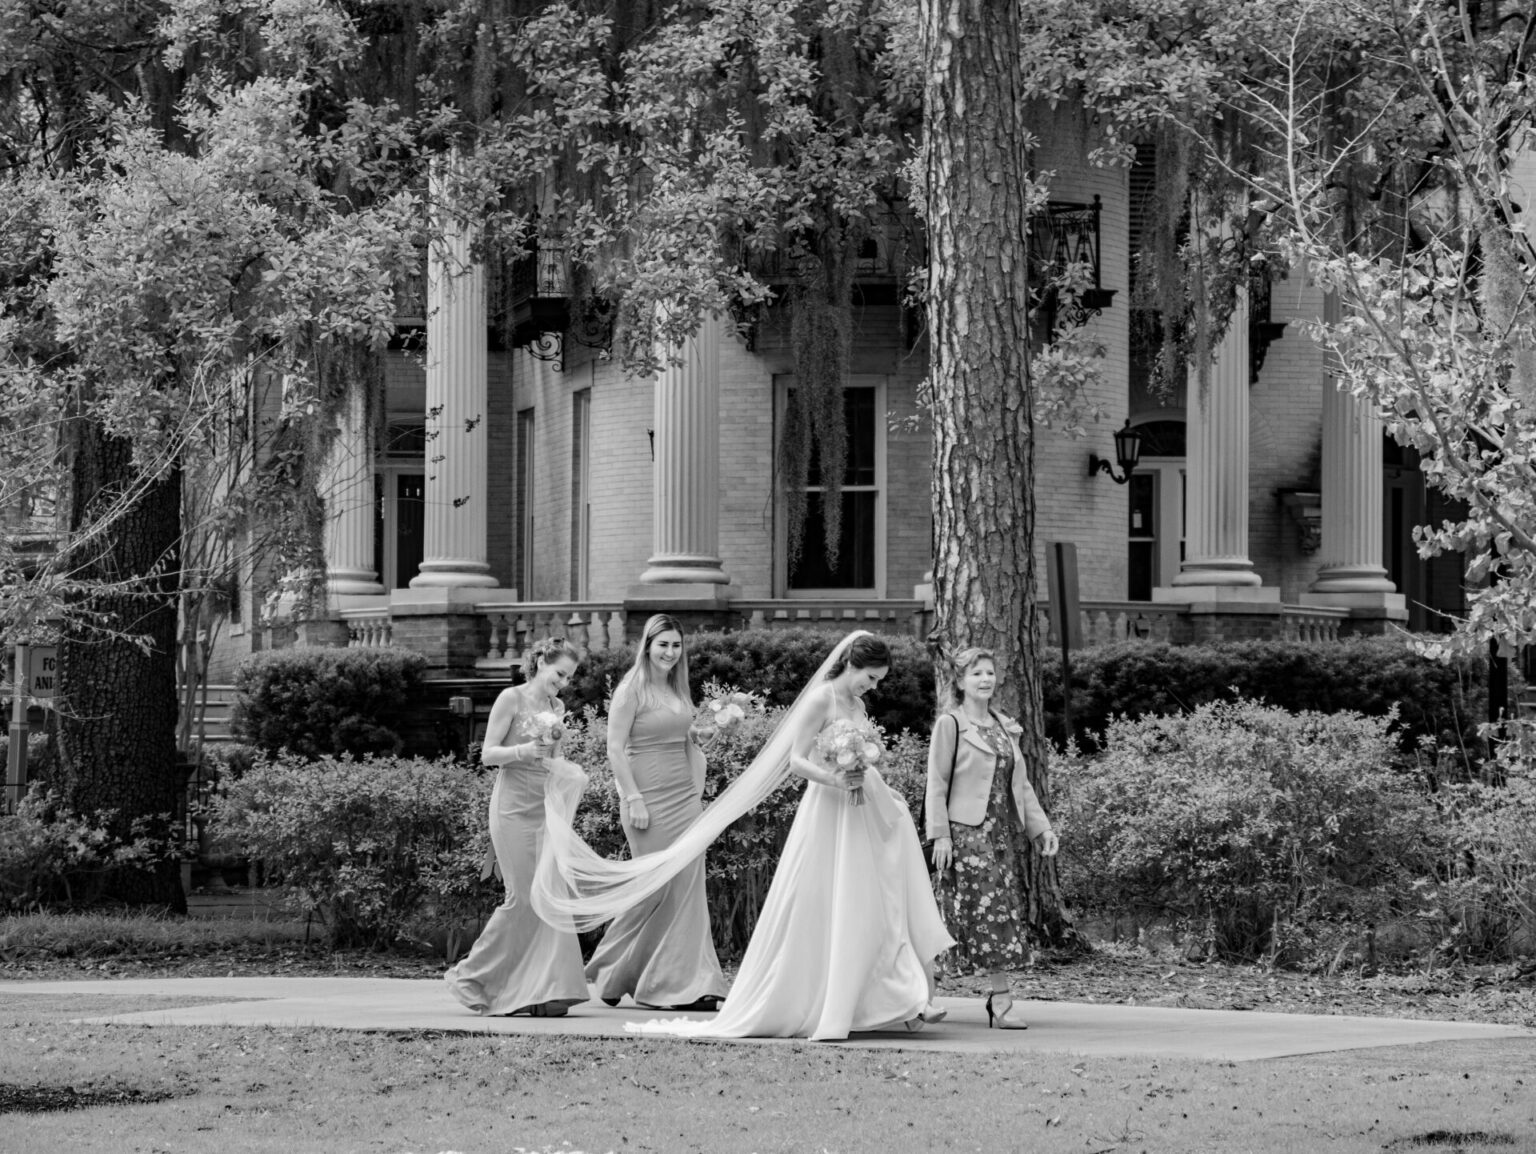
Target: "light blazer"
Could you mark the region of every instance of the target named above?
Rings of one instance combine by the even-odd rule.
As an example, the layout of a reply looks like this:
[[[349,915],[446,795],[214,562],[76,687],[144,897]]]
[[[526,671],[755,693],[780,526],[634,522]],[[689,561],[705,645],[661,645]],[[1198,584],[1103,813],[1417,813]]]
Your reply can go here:
[[[998,760],[994,751],[960,707],[942,714],[935,724],[930,742],[926,795],[926,829],[929,840],[951,836],[950,821],[976,826],[984,822]],[[1015,735],[1018,727],[1009,717],[993,712],[1011,743],[1015,764],[1011,791],[1015,809],[1030,840],[1052,827],[1028,780],[1027,768]]]

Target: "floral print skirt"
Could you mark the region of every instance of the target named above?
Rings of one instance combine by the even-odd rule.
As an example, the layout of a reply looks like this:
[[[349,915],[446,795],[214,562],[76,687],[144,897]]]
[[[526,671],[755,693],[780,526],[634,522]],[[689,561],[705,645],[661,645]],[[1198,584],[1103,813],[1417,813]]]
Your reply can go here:
[[[1024,839],[1009,791],[1013,758],[999,758],[984,822],[976,827],[950,822],[954,861],[950,869],[938,874],[935,889],[943,919],[958,943],[945,960],[945,968],[958,972],[999,972],[1024,968],[1029,955],[1020,880],[1023,875],[1016,857]]]

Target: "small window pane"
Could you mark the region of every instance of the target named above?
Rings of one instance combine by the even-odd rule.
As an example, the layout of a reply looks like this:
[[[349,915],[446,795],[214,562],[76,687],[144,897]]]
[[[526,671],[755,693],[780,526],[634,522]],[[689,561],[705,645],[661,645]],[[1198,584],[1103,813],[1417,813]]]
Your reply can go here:
[[[843,483],[850,486],[875,484],[877,435],[876,390],[871,387],[846,388],[843,394],[845,427],[847,431],[847,453]],[[814,444],[807,470],[807,485],[814,488],[822,484],[819,444]],[[795,390],[789,390],[789,397],[793,398]]]
[[[801,557],[789,568],[788,583],[790,590],[815,589],[867,589],[875,586],[875,519],[877,494],[873,492],[843,492],[842,497],[842,518],[838,564],[835,568],[829,564],[825,549],[825,521],[821,493],[808,493]]]

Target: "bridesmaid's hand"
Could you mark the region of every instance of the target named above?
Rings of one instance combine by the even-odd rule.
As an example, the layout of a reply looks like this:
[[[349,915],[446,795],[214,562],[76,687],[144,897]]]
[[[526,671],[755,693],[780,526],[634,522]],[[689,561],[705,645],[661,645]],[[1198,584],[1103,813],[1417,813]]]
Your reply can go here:
[[[940,872],[946,871],[952,866],[953,856],[952,839],[948,836],[934,839],[932,850],[932,862],[935,869]]]
[[[553,741],[539,741],[535,740],[528,743],[532,751],[534,760],[541,761],[552,756],[557,743]]]
[[[636,830],[646,830],[649,825],[649,816],[648,809],[642,797],[637,795],[627,801],[628,817],[628,824]]]
[[[1057,854],[1059,847],[1059,839],[1054,830],[1048,829],[1038,835],[1035,839],[1036,846],[1043,857],[1050,857]]]

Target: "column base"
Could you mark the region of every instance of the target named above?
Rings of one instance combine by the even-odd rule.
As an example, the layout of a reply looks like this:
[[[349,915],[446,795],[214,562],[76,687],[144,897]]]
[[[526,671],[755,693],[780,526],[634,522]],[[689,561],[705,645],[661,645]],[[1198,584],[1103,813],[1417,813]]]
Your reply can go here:
[[[641,574],[639,581],[641,585],[668,585],[675,584],[698,585],[704,584],[726,586],[730,580],[718,559],[703,558],[699,559],[669,556],[663,557],[658,556],[650,559],[646,570]]]
[[[1308,595],[1351,595],[1362,594],[1371,596],[1396,595],[1401,602],[1402,598],[1382,566],[1366,564],[1334,564],[1322,566],[1316,578],[1308,590]]]
[[[371,571],[331,568],[328,573],[327,588],[333,600],[339,596],[360,596],[379,595],[384,593],[384,588]]]
[[[1196,588],[1215,587],[1246,588],[1262,586],[1262,579],[1253,569],[1252,563],[1245,558],[1226,560],[1212,558],[1186,563],[1187,567],[1172,578],[1170,585],[1176,587]]]
[[[498,588],[499,582],[489,571],[489,565],[480,562],[437,560],[421,562],[417,576],[411,578],[410,587],[414,589],[461,588],[482,590]]]

